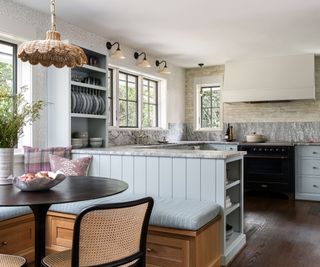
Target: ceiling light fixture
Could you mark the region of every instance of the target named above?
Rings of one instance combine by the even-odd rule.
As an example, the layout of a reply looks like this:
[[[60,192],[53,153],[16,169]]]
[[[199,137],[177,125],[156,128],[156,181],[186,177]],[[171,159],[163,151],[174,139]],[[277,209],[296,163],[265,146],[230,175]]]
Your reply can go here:
[[[72,68],[77,66],[81,66],[87,63],[87,58],[84,52],[80,47],[61,41],[61,35],[56,29],[55,1],[56,0],[51,0],[51,28],[46,34],[46,40],[36,40],[25,42],[20,45],[18,49],[18,57],[24,62],[28,61],[33,65],[40,64],[46,67],[53,65],[58,68],[61,68],[65,66]]]
[[[141,52],[140,54],[137,52],[134,53],[134,57],[136,60],[142,55],[144,55],[144,57],[142,61],[136,64],[137,66],[145,68],[150,68],[151,66],[149,62],[147,61],[146,54],[145,52]]]
[[[158,72],[164,74],[171,74],[171,72],[168,67],[167,64],[168,63],[164,60],[161,61],[157,60],[156,59],[155,64],[158,68],[159,66],[159,68]],[[160,65],[162,65],[160,64],[164,63],[164,67],[161,69]]]
[[[120,49],[120,45],[119,42],[114,42],[116,43],[111,44],[111,42],[107,42],[106,45],[107,49],[110,50],[110,57],[113,59],[124,59],[126,58]],[[111,52],[111,50],[114,45],[117,45],[117,49],[113,52]]]

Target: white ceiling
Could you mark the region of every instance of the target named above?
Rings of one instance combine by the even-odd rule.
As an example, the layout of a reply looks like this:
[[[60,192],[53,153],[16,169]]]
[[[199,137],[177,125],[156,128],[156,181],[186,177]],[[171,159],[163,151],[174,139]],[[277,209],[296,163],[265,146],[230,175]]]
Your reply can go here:
[[[185,67],[195,67],[200,62],[210,65],[220,64],[230,60],[234,60],[270,56],[320,52],[320,0],[314,0],[160,0],[56,0],[57,12],[57,17],[95,33],[156,56],[160,56],[175,64]],[[13,0],[19,3],[44,12],[49,13],[49,0]]]

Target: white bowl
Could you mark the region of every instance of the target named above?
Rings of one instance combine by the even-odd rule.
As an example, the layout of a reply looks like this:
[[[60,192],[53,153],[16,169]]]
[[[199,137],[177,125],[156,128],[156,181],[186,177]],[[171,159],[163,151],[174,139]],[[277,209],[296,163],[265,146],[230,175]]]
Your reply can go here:
[[[89,139],[91,144],[91,142],[95,142],[96,140],[96,142],[101,141],[102,143],[102,138],[100,137],[94,137],[96,138],[91,138]]]

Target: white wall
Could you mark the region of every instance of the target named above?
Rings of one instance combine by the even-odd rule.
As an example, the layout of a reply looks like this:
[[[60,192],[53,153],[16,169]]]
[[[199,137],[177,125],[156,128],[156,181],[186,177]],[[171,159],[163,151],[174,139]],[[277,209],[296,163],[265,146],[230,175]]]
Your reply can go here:
[[[14,3],[6,0],[0,0],[0,33],[8,35],[16,39],[25,40],[37,38],[41,39],[45,39],[45,33],[50,27],[50,16],[48,15]],[[149,69],[142,69],[135,66],[135,59],[132,57],[135,50],[127,47],[123,44],[120,45],[127,58],[122,61],[109,60],[111,64],[120,66],[152,75],[167,79],[167,111],[168,109],[167,120],[168,123],[183,123],[185,115],[184,112],[184,98],[185,76],[185,70],[181,68],[168,63],[172,73],[171,75],[159,75],[154,64],[156,58],[148,55],[148,60],[153,66]],[[57,13],[57,30],[61,32],[62,38],[83,47],[97,51],[101,53],[108,53],[105,44],[109,39],[89,32],[61,20]],[[33,81],[32,90],[34,99],[47,99],[46,76],[46,69],[40,65],[33,67]],[[40,121],[36,122],[34,126],[34,138],[33,142],[35,146],[46,146],[47,140],[47,117],[46,110],[43,110]],[[148,47],[145,48],[147,53]]]

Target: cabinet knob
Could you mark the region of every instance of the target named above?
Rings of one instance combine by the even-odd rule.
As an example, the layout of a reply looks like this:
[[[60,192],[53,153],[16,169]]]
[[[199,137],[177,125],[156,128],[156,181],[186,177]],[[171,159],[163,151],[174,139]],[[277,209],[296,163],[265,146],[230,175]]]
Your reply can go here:
[[[317,169],[317,167],[315,166],[313,166],[313,169]]]
[[[150,252],[148,253],[152,252],[152,249],[150,248],[145,249],[148,251],[146,252]]]
[[[269,186],[265,184],[262,184],[261,187],[263,188],[267,188]]]
[[[6,241],[2,241],[1,243],[0,241],[0,247],[5,246],[8,244]]]
[[[318,153],[314,151],[313,154],[317,154]]]
[[[313,185],[314,188],[318,188],[318,185]]]

